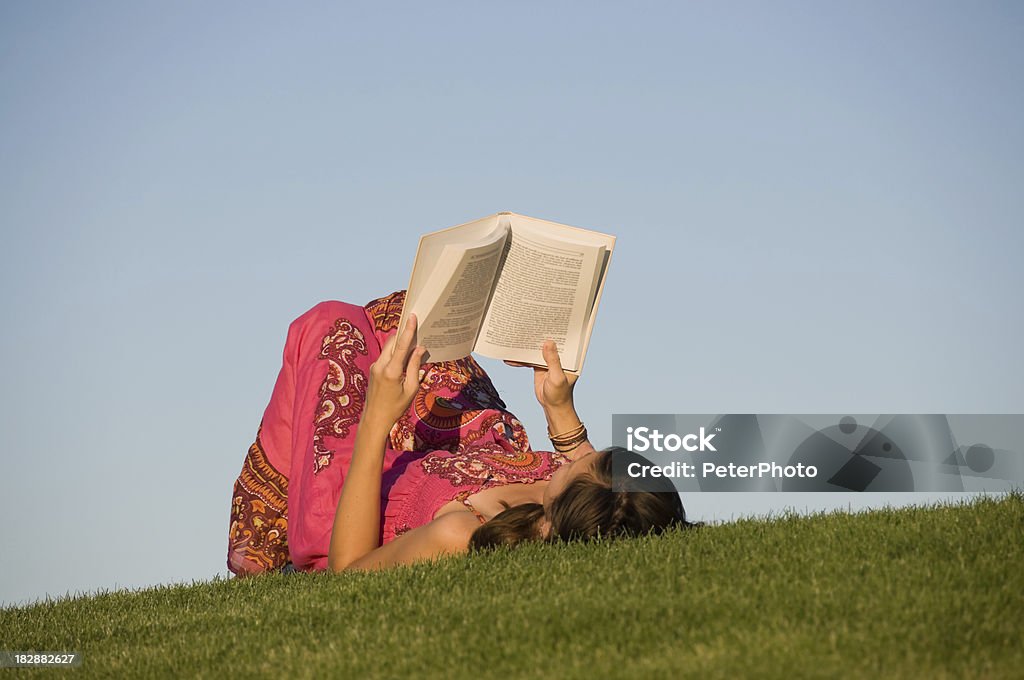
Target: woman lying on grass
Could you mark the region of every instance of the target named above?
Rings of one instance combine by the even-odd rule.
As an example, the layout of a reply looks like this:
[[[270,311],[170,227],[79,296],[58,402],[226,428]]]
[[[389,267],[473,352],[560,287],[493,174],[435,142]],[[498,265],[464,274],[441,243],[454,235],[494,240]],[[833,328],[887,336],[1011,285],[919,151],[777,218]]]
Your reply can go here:
[[[611,481],[612,455],[633,455],[621,449],[594,450],[575,409],[572,396],[576,377],[563,371],[554,342],[543,343],[546,368],[534,368],[535,393],[545,413],[554,451],[532,450],[522,424],[507,409],[484,371],[471,356],[458,361],[431,363],[417,340],[417,320],[411,315],[401,338],[396,333],[404,297],[401,290],[362,307],[340,302],[320,303],[290,325],[281,371],[258,433],[234,486],[229,537],[228,568],[239,576],[291,566],[299,571],[377,569],[498,545],[511,545],[528,540],[569,540],[659,532],[670,526],[689,526],[680,499],[668,482],[663,492],[613,492]]]

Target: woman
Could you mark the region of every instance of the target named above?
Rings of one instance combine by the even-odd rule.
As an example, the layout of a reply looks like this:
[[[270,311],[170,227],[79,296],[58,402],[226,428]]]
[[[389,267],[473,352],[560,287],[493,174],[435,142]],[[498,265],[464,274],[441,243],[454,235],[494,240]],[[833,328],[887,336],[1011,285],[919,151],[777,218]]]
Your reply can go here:
[[[234,487],[229,535],[228,569],[240,576],[284,567],[290,562],[296,570],[378,569],[499,544],[657,531],[672,525],[688,526],[678,495],[668,487],[661,493],[611,491],[611,452],[594,450],[572,402],[575,377],[563,371],[553,342],[543,347],[547,368],[534,368],[535,391],[546,417],[555,451],[533,450],[520,422],[506,408],[484,371],[471,356],[458,361],[431,363],[416,342],[416,318],[411,315],[402,338],[395,335],[406,291],[398,291],[361,307],[341,302],[322,302],[290,324],[283,365],[257,435]]]

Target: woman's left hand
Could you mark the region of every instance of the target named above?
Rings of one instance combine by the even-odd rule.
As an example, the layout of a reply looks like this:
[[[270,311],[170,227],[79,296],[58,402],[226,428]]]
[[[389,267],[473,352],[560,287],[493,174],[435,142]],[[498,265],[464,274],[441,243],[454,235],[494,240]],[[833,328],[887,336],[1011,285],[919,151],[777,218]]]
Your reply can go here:
[[[417,320],[415,314],[410,314],[401,336],[394,334],[386,341],[377,360],[371,366],[365,407],[362,418],[364,423],[369,422],[389,430],[408,408],[419,389],[421,378],[420,367],[427,357],[426,348],[417,344]]]
[[[548,338],[542,343],[541,352],[546,364],[546,368],[505,359],[504,363],[510,366],[530,367],[534,368],[534,376],[535,396],[546,413],[552,409],[561,410],[573,408],[573,389],[579,376],[565,372],[561,364],[556,342]]]

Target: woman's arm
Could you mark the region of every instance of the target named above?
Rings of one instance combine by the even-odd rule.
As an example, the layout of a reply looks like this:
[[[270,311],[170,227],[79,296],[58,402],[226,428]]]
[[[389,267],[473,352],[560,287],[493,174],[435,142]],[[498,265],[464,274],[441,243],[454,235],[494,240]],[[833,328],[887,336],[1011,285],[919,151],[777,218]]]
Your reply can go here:
[[[374,570],[404,564],[433,559],[446,555],[464,553],[468,551],[468,544],[474,530],[480,525],[475,516],[468,512],[452,512],[441,516],[427,524],[404,533],[388,543],[373,550],[345,566],[342,570]]]
[[[534,376],[535,394],[544,411],[550,433],[557,435],[572,431],[582,423],[574,407],[573,392],[578,376],[566,373],[561,365],[556,344],[551,340],[546,340],[542,346],[542,354],[545,360],[546,368],[533,366]],[[565,454],[569,458],[574,460],[596,449],[587,439]],[[532,365],[505,360],[506,364],[514,366],[530,366]]]
[[[393,334],[382,348],[380,357],[371,365],[366,400],[356,433],[352,459],[343,486],[333,526],[328,555],[328,568],[336,572],[345,569],[379,547],[382,467],[388,434],[396,421],[408,408],[419,388],[420,366],[425,356],[425,348],[416,345],[417,323],[416,316],[411,314],[400,339]]]

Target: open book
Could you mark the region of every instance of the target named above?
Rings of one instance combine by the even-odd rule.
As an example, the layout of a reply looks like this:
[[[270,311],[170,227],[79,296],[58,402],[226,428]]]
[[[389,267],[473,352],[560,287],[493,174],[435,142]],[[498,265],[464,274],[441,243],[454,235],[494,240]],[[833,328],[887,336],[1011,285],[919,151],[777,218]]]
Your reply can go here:
[[[555,340],[564,371],[579,375],[585,357],[616,237],[504,211],[472,222],[426,234],[420,239],[398,332],[403,331],[409,312],[415,313],[419,323],[418,342],[428,348],[430,362],[457,360],[474,352],[494,358],[545,366],[540,348],[545,339]]]

